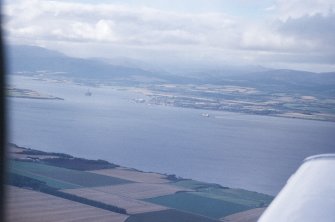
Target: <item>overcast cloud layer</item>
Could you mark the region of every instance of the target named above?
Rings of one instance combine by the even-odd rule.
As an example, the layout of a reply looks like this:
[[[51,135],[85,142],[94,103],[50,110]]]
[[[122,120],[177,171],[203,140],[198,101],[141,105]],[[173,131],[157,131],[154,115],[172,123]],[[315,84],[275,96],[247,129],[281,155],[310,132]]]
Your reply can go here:
[[[139,58],[156,62],[197,61],[216,63],[243,64],[250,64],[281,68],[291,68],[318,71],[335,71],[335,12],[332,4],[333,0],[256,0],[252,9],[251,1],[241,0],[236,1],[235,5],[230,5],[225,1],[212,0],[214,2],[199,0],[185,1],[185,5],[179,3],[174,7],[161,0],[151,1],[120,1],[83,1],[11,0],[4,4],[4,28],[8,42],[19,44],[37,45],[59,50],[72,56],[89,57],[124,57]]]

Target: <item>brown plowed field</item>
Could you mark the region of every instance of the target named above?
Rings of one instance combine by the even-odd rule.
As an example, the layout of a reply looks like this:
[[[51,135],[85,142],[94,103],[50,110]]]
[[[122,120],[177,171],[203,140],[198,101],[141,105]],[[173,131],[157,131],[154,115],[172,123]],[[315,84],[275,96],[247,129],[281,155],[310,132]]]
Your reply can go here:
[[[74,222],[74,221],[87,222],[91,221],[98,222],[124,222],[128,217],[128,216],[93,207],[79,203],[60,198],[50,195],[30,190],[28,190],[11,186],[7,186],[7,198],[6,203],[7,221],[24,222]]]
[[[167,209],[168,208],[162,206],[134,199],[126,196],[122,196],[115,194],[108,193],[100,191],[95,188],[81,188],[79,189],[75,189],[61,190],[64,192],[96,201],[126,209],[127,213],[132,214],[158,211]]]

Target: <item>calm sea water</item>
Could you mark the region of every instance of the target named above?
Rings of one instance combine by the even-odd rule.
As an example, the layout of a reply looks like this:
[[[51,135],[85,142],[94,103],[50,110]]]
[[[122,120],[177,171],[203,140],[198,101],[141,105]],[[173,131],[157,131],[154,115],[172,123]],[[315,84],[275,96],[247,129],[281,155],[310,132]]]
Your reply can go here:
[[[124,91],[108,86],[90,89],[94,94],[90,97],[84,95],[88,88],[72,83],[58,83],[47,81],[37,81],[30,78],[17,76],[11,79],[11,84],[17,87],[33,89],[45,93],[64,98],[64,101],[9,98],[10,141],[19,145],[47,151],[60,152],[91,159],[104,159],[124,166],[131,167],[146,171],[174,174],[182,177],[217,183],[227,186],[247,189],[270,194],[276,194],[306,156],[323,153],[335,152],[335,123],[239,114],[208,111],[210,118],[201,116],[202,110],[187,109],[134,103],[132,99],[145,97],[139,94]]]

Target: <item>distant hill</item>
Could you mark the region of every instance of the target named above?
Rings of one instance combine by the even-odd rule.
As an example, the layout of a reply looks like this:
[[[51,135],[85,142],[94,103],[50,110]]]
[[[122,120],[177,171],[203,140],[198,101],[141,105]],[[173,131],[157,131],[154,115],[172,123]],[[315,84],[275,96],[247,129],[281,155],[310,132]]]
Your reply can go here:
[[[158,76],[151,72],[137,68],[127,67],[108,64],[107,62],[90,59],[72,58],[58,52],[35,46],[15,45],[7,46],[9,71],[10,73],[27,72],[36,72],[41,70],[51,72],[60,72],[69,77],[75,78],[94,79],[99,79],[106,80],[104,79],[127,78],[137,76],[152,78]]]
[[[155,69],[143,68],[143,63],[126,58],[116,59],[110,61],[105,59],[83,59],[70,57],[58,52],[35,46],[17,45],[11,45],[7,47],[9,69],[10,73],[46,71],[53,73],[60,72],[66,77],[90,80],[94,79],[104,81],[109,80],[142,83],[160,83],[164,82],[184,84],[204,84],[227,85],[235,85],[252,87],[265,90],[294,92],[299,91],[319,91],[323,93],[335,94],[335,72],[325,73],[317,73],[302,71],[283,69],[271,69],[259,66],[242,66],[238,67],[230,66],[220,66],[220,68],[212,68],[208,67],[197,72],[186,73],[169,73]]]
[[[167,105],[192,108],[239,112],[251,114],[268,115],[331,121],[335,121],[335,73],[318,73],[284,69],[271,69],[259,66],[243,66],[237,67],[221,64],[215,67],[207,66],[197,70],[196,66],[183,72],[178,71],[170,73],[157,69],[150,69],[150,64],[144,70],[142,61],[128,60],[124,58],[116,59],[112,61],[104,59],[84,59],[70,57],[58,52],[34,46],[9,46],[8,51],[8,62],[10,74],[20,74],[33,76],[41,74],[55,79],[69,79],[89,85],[104,83],[143,88],[150,92],[150,104]],[[175,84],[174,88],[163,84]]]
[[[267,68],[256,70],[252,69],[248,70],[236,69],[230,69],[228,70],[224,69],[204,71],[199,73],[193,73],[192,76],[197,79],[199,83],[221,85],[233,85],[251,87],[271,92],[286,92],[290,93],[315,91],[314,92],[328,93],[330,95],[335,95],[335,72],[323,73],[317,73],[304,71],[283,69],[268,69]]]

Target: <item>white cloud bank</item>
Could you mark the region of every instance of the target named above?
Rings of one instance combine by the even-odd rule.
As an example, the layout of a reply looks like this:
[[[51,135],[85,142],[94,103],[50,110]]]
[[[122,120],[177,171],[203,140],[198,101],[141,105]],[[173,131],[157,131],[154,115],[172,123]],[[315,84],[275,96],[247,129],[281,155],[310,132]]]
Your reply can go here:
[[[44,46],[62,51],[76,56],[99,57],[113,57],[122,56],[173,61],[174,56],[176,60],[200,60],[216,62],[260,64],[267,66],[286,66],[299,69],[299,64],[306,69],[335,70],[335,15],[333,11],[331,0],[278,0],[264,10],[263,20],[250,18],[248,21],[237,14],[214,12],[189,13],[123,4],[76,3],[69,1],[28,0],[11,0],[4,4],[4,15],[5,20],[4,29],[7,34],[7,41],[19,44],[27,44]]]

